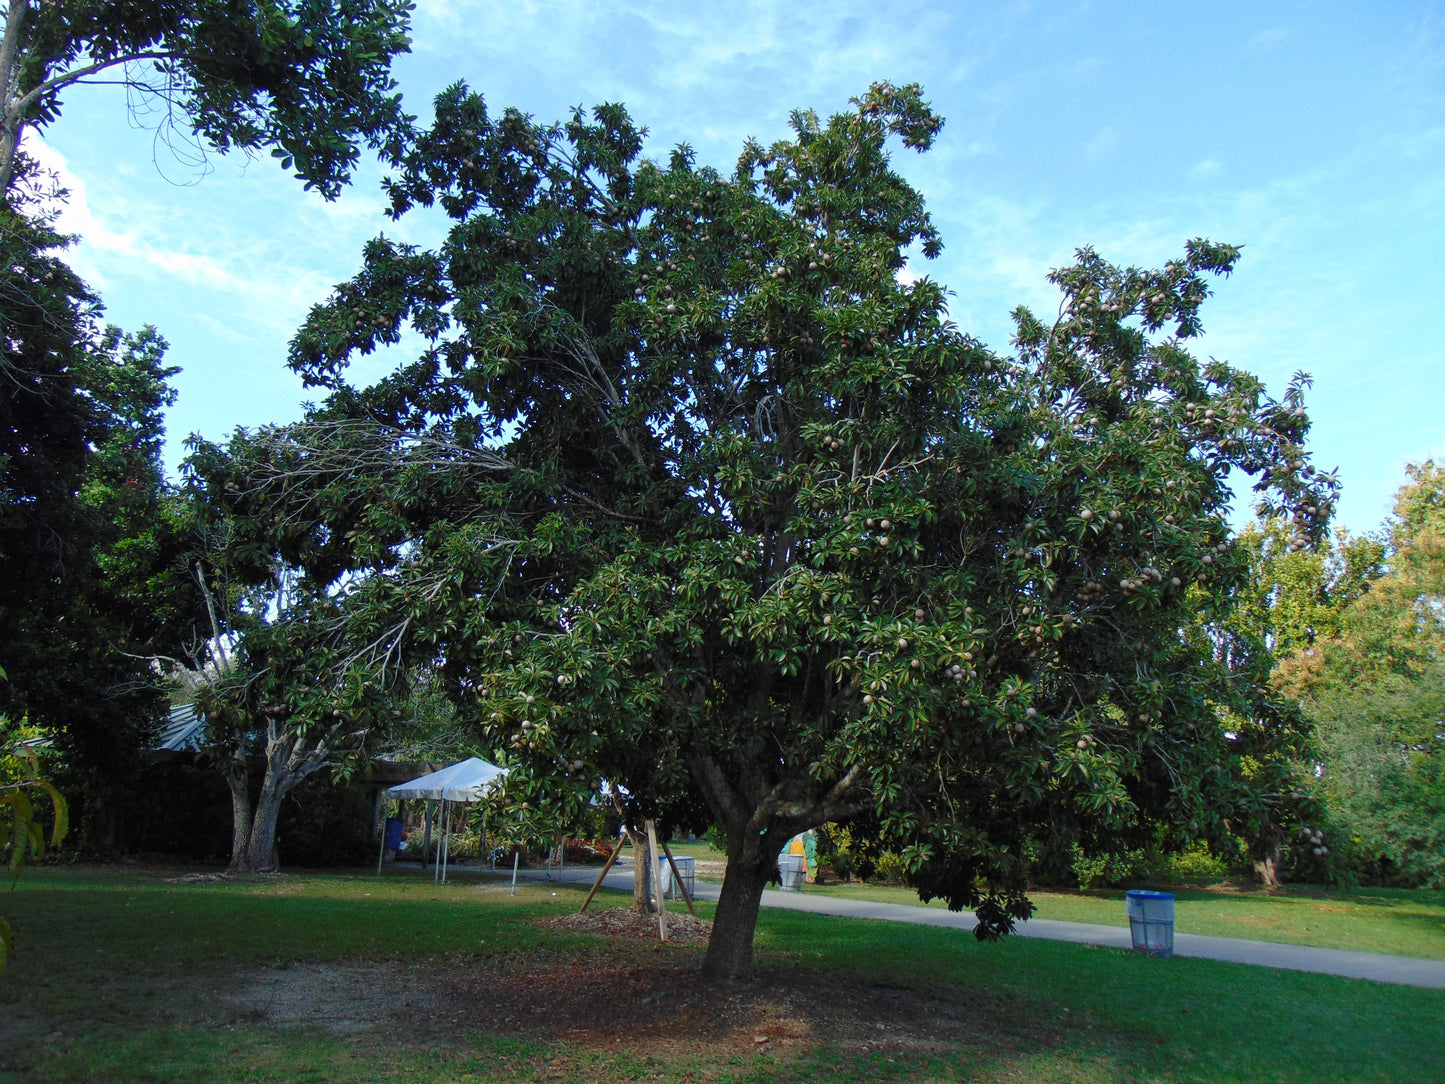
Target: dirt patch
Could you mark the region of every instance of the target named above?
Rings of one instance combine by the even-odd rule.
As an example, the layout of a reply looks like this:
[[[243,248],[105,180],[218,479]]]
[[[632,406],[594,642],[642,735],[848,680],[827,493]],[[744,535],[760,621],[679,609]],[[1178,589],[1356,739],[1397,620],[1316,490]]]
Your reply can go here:
[[[712,1062],[759,1053],[791,1058],[824,1046],[843,1052],[889,1051],[926,1053],[979,1041],[982,1022],[997,1020],[997,1008],[971,991],[885,987],[807,971],[764,971],[748,983],[705,984],[699,970],[708,924],[687,916],[669,916],[680,940],[658,943],[655,916],[635,916],[624,909],[608,909],[595,915],[567,916],[538,923],[545,928],[604,934],[606,938],[573,953],[542,947],[487,956],[432,959],[408,964],[307,964],[267,970],[225,1000],[238,1019],[280,1027],[313,1026],[356,1037],[372,1034],[379,1040],[403,1030],[417,1041],[446,1047],[479,1033],[563,1043],[574,1052],[607,1052],[628,1048],[654,1057]]]
[[[234,994],[227,995],[224,999],[243,1019],[280,1026],[311,1025],[341,1034],[365,1032],[409,1014],[430,1012],[435,1006],[435,990],[424,981],[424,976],[404,973],[403,969],[382,965],[361,965],[307,964],[266,970]]]
[[[955,999],[909,990],[880,988],[830,976],[767,972],[744,984],[705,984],[699,977],[696,958],[680,965],[662,950],[656,963],[530,969],[502,988],[464,982],[455,987],[456,1003],[476,1004],[477,1022],[489,1030],[544,1040],[561,1040],[583,1050],[609,1050],[628,1047],[666,1058],[695,1056],[713,1062],[747,1052],[804,1053],[819,1045],[858,1050],[883,1047],[933,1050],[963,1037],[970,1010]]]
[[[709,858],[695,858],[695,872],[699,879],[721,882],[725,875],[727,864],[726,858],[713,859]]]

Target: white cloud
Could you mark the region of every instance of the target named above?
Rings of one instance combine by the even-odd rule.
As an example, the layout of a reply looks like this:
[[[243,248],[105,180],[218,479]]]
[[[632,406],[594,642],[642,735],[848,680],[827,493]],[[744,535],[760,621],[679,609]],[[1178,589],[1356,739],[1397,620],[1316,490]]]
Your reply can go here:
[[[59,212],[58,229],[78,236],[81,242],[66,255],[77,272],[104,295],[115,286],[121,268],[127,278],[146,280],[162,291],[194,288],[245,303],[253,319],[291,332],[308,304],[320,296],[331,283],[301,263],[285,261],[266,251],[277,248],[277,239],[259,236],[243,223],[244,234],[214,218],[202,228],[188,216],[148,200],[125,199],[109,192],[104,212],[97,210],[91,197],[92,186],[72,169],[64,154],[27,131],[24,149],[45,167],[55,171],[69,194]],[[358,216],[352,207],[330,212],[329,216]]]

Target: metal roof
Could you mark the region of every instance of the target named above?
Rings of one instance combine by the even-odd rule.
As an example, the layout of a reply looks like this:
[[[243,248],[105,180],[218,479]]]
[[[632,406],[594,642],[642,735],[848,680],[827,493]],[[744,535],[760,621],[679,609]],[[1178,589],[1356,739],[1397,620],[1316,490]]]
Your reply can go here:
[[[173,706],[169,711],[167,720],[153,748],[169,751],[198,750],[204,745],[205,717],[198,712],[194,702]]]

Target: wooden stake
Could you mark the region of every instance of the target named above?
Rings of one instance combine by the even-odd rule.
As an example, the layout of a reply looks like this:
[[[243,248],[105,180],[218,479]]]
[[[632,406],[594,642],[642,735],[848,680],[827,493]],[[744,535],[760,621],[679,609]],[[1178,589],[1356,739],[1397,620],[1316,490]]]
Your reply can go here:
[[[681,875],[677,865],[665,842],[660,845],[672,870],[673,876],[681,890],[686,904],[692,915],[696,918],[696,912],[685,883]]]
[[[660,875],[660,864],[658,856],[658,846],[654,821],[649,819],[645,822],[650,851],[651,866],[658,910],[660,940],[664,942],[668,940],[666,923],[664,895]]]
[[[585,912],[594,896],[601,886],[606,875],[616,860],[627,836],[620,836],[610,855],[585,899],[579,910],[579,914]]]

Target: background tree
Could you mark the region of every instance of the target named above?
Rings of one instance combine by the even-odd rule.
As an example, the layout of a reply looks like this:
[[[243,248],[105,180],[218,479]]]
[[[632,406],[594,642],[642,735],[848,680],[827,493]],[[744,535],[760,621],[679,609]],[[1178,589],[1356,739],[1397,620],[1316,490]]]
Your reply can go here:
[[[150,674],[122,648],[143,652],[168,618],[164,606],[144,599],[144,581],[166,574],[154,531],[165,495],[160,459],[164,409],[173,399],[162,339],[150,328],[131,336],[102,323],[99,302],[62,260],[64,243],[34,203],[19,210],[0,205],[0,327],[0,558],[7,572],[0,585],[0,663],[12,678],[0,688],[0,712],[51,729],[74,772],[60,777],[74,800],[86,841],[105,845],[110,827],[101,810],[112,779],[127,765],[162,704]]]
[[[1248,744],[1222,722],[1221,705],[1256,723],[1260,744],[1291,746],[1304,728],[1254,671],[1231,668],[1182,629],[1226,613],[1248,565],[1229,543],[1227,471],[1256,473],[1266,510],[1300,514],[1300,537],[1316,535],[1330,508],[1334,483],[1308,466],[1300,382],[1275,402],[1251,376],[1218,363],[1200,367],[1179,344],[1197,332],[1209,274],[1231,270],[1236,250],[1199,241],[1160,271],[1114,268],[1089,250],[1053,277],[1066,301],[1052,322],[1019,309],[1016,359],[999,358],[949,324],[940,285],[899,277],[911,250],[931,257],[942,245],[917,193],[889,166],[889,141],[926,151],[942,125],[916,89],[880,84],[831,121],[794,113],[794,139],[747,147],[731,177],[697,165],[683,146],[664,165],[639,158],[641,135],[616,105],[547,129],[510,110],[493,120],[479,97],[452,87],[388,184],[395,215],[436,203],[455,220],[446,244],[429,252],[378,239],[367,247],[362,271],[313,312],[293,343],[292,367],[334,393],[321,415],[417,434],[500,462],[475,488],[417,479],[396,517],[352,535],[357,550],[405,552],[410,567],[450,576],[410,632],[436,641],[460,712],[519,759],[508,785],[519,795],[591,790],[604,777],[649,804],[701,798],[726,835],[729,861],[704,972],[725,979],[748,973],[759,898],[786,840],[802,829],[868,812],[907,861],[921,893],[978,909],[984,936],[1028,913],[1023,842],[1042,833],[1102,848],[1173,826],[1183,838],[1214,838],[1280,800],[1239,769]],[[409,326],[430,340],[421,358],[365,391],[345,386],[344,365]],[[318,510],[316,530],[338,539],[354,505]],[[484,530],[486,547],[456,543]]]
[[[268,148],[311,187],[334,197],[356,163],[360,142],[377,149],[399,132],[404,120],[388,69],[394,56],[409,49],[409,0],[284,0],[257,4],[223,0],[133,0],[127,2],[8,0],[0,49],[0,190],[8,190],[24,127],[44,128],[60,114],[62,96],[78,84],[109,83],[127,86],[138,111],[155,120],[159,137],[171,144],[176,133],[222,152],[236,147],[249,153]]]
[[[1234,611],[1226,618],[1227,635],[1221,636],[1218,627],[1206,630],[1230,665],[1250,668],[1256,680],[1264,680],[1279,659],[1312,649],[1312,644],[1338,634],[1342,612],[1383,573],[1384,546],[1370,536],[1350,536],[1342,529],[1310,546],[1300,537],[1298,523],[1276,518],[1252,523],[1235,542],[1251,568],[1247,581],[1238,589]],[[1336,861],[1298,861],[1300,856],[1320,858],[1329,852],[1323,838],[1329,828],[1327,810],[1319,804],[1314,775],[1321,749],[1314,743],[1271,749],[1267,741],[1247,763],[1250,775],[1273,777],[1273,792],[1311,795],[1292,804],[1291,815],[1307,823],[1294,825],[1266,816],[1255,818],[1253,830],[1240,833],[1258,874],[1267,886],[1277,887],[1286,875],[1334,878],[1341,872]],[[1241,736],[1253,733],[1248,720],[1230,717],[1230,730]],[[1304,847],[1292,846],[1305,839]]]
[[[1301,547],[1294,539],[1294,525],[1280,519],[1252,523],[1236,540],[1247,554],[1254,572],[1238,603],[1237,622],[1254,630],[1278,659],[1308,650],[1318,639],[1329,640],[1339,635],[1342,612],[1383,574],[1386,546],[1369,535],[1350,536],[1343,528],[1321,539],[1317,546]]]
[[[1436,662],[1423,668],[1414,681],[1391,673],[1365,687],[1316,696],[1306,704],[1318,728],[1323,771],[1318,788],[1345,859],[1353,863],[1358,874],[1371,882],[1440,889],[1445,886],[1445,663]]]
[[[1410,481],[1398,491],[1383,553],[1385,572],[1340,610],[1337,631],[1281,664],[1281,683],[1289,692],[1307,697],[1318,690],[1366,686],[1393,674],[1406,681],[1416,681],[1441,658],[1445,640],[1441,601],[1445,596],[1445,471],[1429,461],[1406,467]]]
[[[13,679],[0,693],[0,709],[56,731],[79,777],[82,838],[95,845],[107,843],[106,788],[120,787],[164,701],[140,660],[173,644],[196,625],[198,603],[187,566],[175,559],[190,541],[166,524],[183,517],[163,483],[159,457],[161,413],[171,399],[161,339],[150,329],[131,337],[102,325],[100,301],[63,261],[67,240],[52,229],[63,194],[19,149],[23,128],[48,125],[72,86],[98,82],[123,83],[168,142],[179,131],[216,150],[267,148],[326,197],[337,194],[364,144],[378,148],[397,138],[407,123],[386,71],[393,55],[405,49],[409,4],[396,2],[240,3],[106,3],[9,0],[0,47],[0,533],[0,555],[7,573],[0,590],[0,660]]]
[[[1393,518],[1382,533],[1385,542],[1357,542],[1371,574],[1362,578],[1363,587],[1343,590],[1323,621],[1326,631],[1282,658],[1275,678],[1282,689],[1300,698],[1318,727],[1322,774],[1318,788],[1342,843],[1361,875],[1413,884],[1445,885],[1445,862],[1440,858],[1445,826],[1445,706],[1441,694],[1445,660],[1445,471],[1429,461],[1407,467],[1408,481],[1397,494]]]
[[[366,735],[383,733],[395,706],[396,687],[364,652],[353,652],[348,634],[355,630],[346,619],[346,600],[315,596],[283,577],[280,583],[245,593],[222,635],[231,645],[213,652],[195,684],[195,703],[205,716],[205,753],[224,775],[231,795],[233,835],[230,871],[257,872],[280,868],[275,833],[283,799],[318,769],[338,769],[363,754]]]
[[[205,600],[213,631],[189,660],[171,659],[171,671],[196,688],[196,702],[206,715],[205,747],[231,789],[234,833],[231,869],[249,871],[276,869],[275,827],[281,801],[297,784],[320,769],[344,772],[367,752],[413,738],[421,728],[414,709],[436,700],[437,635],[417,628],[452,585],[455,569],[382,542],[405,520],[403,502],[428,501],[427,488],[437,479],[456,497],[467,492],[471,479],[501,468],[495,455],[458,456],[454,450],[371,425],[341,421],[237,432],[224,447],[195,438],[186,465],[190,481],[193,587]],[[483,532],[476,529],[450,541],[454,552],[477,552]]]

